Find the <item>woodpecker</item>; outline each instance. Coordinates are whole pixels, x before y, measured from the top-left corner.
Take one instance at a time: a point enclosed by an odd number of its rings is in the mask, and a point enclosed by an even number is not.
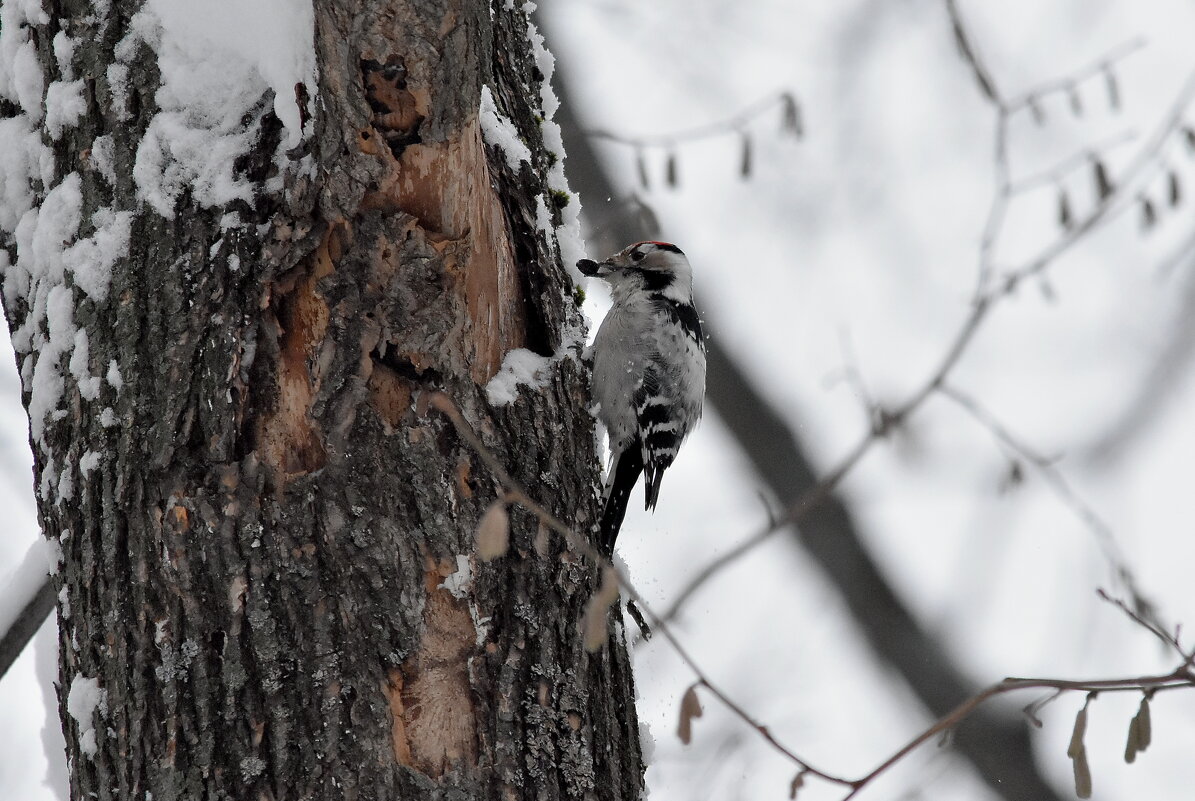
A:
[[[597,416],[607,429],[611,453],[599,534],[602,551],[611,556],[633,489],[641,473],[645,475],[645,509],[655,511],[663,473],[673,462],[680,446],[700,418],[705,387],[706,354],[699,316],[693,303],[691,266],[681,249],[667,242],[646,241],[635,244],[599,263],[585,258],[576,265],[584,275],[603,278],[612,288],[613,305],[598,330],[593,347],[593,389],[598,405]]]

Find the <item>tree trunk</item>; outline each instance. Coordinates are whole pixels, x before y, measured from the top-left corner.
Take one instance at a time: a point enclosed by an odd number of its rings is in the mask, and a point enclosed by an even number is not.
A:
[[[60,545],[61,699],[73,797],[106,799],[345,798],[637,799],[643,782],[630,664],[619,633],[596,655],[584,652],[577,624],[597,581],[593,563],[513,509],[511,550],[493,563],[472,558],[476,522],[502,488],[428,399],[433,390],[448,394],[518,480],[556,513],[584,531],[596,517],[596,458],[585,368],[575,355],[581,323],[557,235],[567,203],[540,90],[547,69],[523,10],[465,0],[383,3],[364,0],[317,0],[314,11],[316,86],[296,84],[293,97],[265,92],[233,123],[192,112],[220,95],[178,100],[204,73],[168,76],[169,26],[134,2],[62,2],[40,15],[27,4],[5,3],[0,65],[0,141],[29,156],[0,164],[5,308],[22,368],[43,531]],[[510,404],[485,390],[515,347],[547,357]],[[530,153],[521,161],[479,118],[483,84]],[[217,175],[191,169],[231,141],[245,145]],[[179,126],[202,134],[197,153],[180,152]],[[50,94],[81,97],[81,108],[42,95],[32,65]]]

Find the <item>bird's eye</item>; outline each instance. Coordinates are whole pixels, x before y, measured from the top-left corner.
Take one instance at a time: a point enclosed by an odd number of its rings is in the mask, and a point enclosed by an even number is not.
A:
[[[644,258],[646,254],[640,251],[632,251],[631,257],[633,261],[640,261]]]

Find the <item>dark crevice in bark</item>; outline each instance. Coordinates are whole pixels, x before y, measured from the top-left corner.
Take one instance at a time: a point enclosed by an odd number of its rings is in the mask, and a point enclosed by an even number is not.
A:
[[[391,55],[385,64],[371,58],[361,59],[360,64],[361,73],[366,87],[366,100],[373,114],[373,128],[380,133],[395,158],[400,159],[405,149],[411,145],[422,143],[420,128],[426,118],[416,111],[416,100],[408,90],[406,64],[402,56]],[[360,136],[367,141],[372,135],[370,131],[362,129]]]
[[[254,184],[256,188],[252,204],[237,199],[227,206],[227,211],[234,211],[240,214],[243,221],[259,224],[269,221],[278,210],[280,205],[275,196],[262,190],[263,182],[278,175],[278,167],[274,160],[274,155],[285,134],[284,126],[273,111],[274,97],[272,92],[267,92],[261,99],[253,117],[245,119],[242,124],[246,127],[252,127],[256,118],[257,130],[257,139],[252,148],[234,161],[234,173]]]
[[[543,313],[544,306],[558,301],[549,294],[552,288],[543,271],[539,268],[540,248],[536,230],[526,219],[525,210],[517,208],[512,199],[518,196],[518,189],[502,177],[497,180],[508,222],[511,226],[515,261],[520,279],[524,313],[527,321],[525,347],[541,356],[551,356],[560,345],[560,331],[555,329]]]
[[[375,348],[370,355],[375,362],[391,370],[400,377],[429,389],[443,385],[443,379],[439,372],[431,367],[420,369],[410,360],[389,351],[385,353]]]

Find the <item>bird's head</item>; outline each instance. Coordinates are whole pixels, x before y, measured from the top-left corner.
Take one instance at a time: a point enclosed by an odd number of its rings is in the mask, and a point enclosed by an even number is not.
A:
[[[692,282],[691,268],[683,252],[673,244],[655,241],[645,241],[634,244],[600,262],[587,259],[580,260],[577,264],[578,269],[587,276],[604,278],[615,290],[637,288],[685,296],[691,292]]]

